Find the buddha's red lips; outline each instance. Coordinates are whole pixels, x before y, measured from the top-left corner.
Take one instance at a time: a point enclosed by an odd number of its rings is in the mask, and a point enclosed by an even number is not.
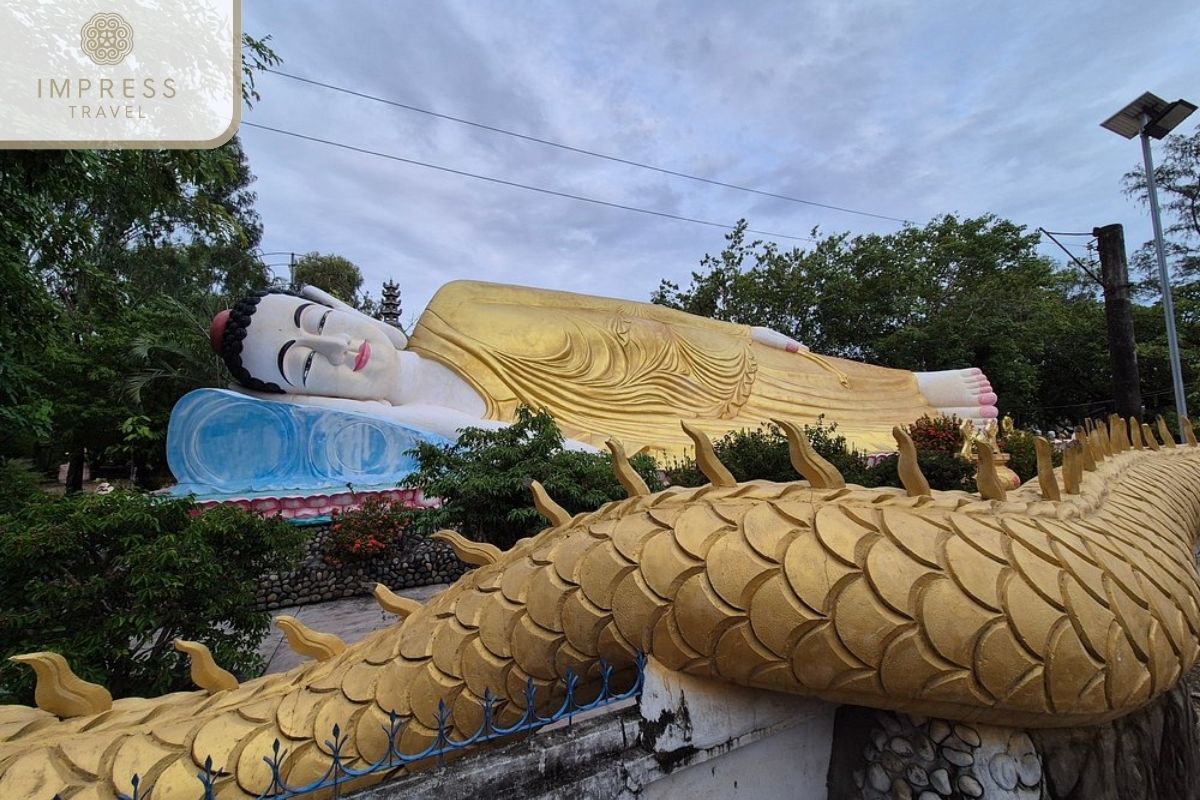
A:
[[[369,342],[364,340],[360,346],[354,364],[353,371],[357,372],[363,369],[369,361],[371,356],[371,348]]]

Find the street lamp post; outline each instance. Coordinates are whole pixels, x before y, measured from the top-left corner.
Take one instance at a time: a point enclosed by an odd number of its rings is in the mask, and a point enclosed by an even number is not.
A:
[[[1157,191],[1150,142],[1150,138],[1161,139],[1197,109],[1196,105],[1181,99],[1171,103],[1147,92],[1101,124],[1105,128],[1128,139],[1138,134],[1141,140],[1155,242],[1160,285],[1162,293],[1177,414],[1181,419],[1187,417],[1186,397],[1184,390],[1172,294],[1166,261]]]

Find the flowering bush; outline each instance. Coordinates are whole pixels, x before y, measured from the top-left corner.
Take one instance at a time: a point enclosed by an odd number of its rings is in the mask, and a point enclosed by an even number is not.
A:
[[[403,540],[405,524],[404,508],[373,495],[365,498],[357,509],[341,512],[335,510],[332,515],[330,533],[325,545],[325,561],[336,566],[349,561],[366,561],[378,556]]]
[[[926,414],[907,427],[917,452],[938,453],[953,455],[959,452],[962,446],[962,438],[959,428],[962,423],[956,416],[940,416],[931,418]]]

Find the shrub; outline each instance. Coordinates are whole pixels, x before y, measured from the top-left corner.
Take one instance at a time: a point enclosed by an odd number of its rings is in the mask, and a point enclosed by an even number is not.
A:
[[[368,495],[357,509],[343,512],[333,511],[330,532],[325,544],[325,560],[332,565],[338,566],[345,562],[368,561],[386,552],[389,548],[402,542],[407,518],[404,506],[387,501],[376,495]]]
[[[0,515],[14,513],[32,502],[39,502],[47,497],[40,489],[40,482],[37,473],[15,460],[0,458]]]
[[[106,685],[115,696],[150,695],[191,687],[185,657],[173,651],[173,639],[183,638],[206,643],[218,663],[241,677],[257,674],[262,665],[255,649],[269,627],[269,614],[252,610],[259,576],[288,568],[298,556],[305,533],[276,519],[265,519],[233,507],[220,507],[196,516],[193,502],[122,492],[103,495],[73,495],[31,504],[0,519],[0,704],[32,700],[32,670],[6,661],[9,655],[41,650],[59,651],[81,678]]]
[[[743,430],[731,432],[713,442],[714,452],[738,481],[757,480],[788,482],[801,478],[792,465],[786,436],[775,424],[765,424],[754,430]],[[815,424],[804,426],[804,432],[816,452],[838,468],[849,483],[864,483],[869,479],[865,457],[849,447],[845,437],[836,433],[836,423],[826,425],[822,417]],[[672,484],[684,486],[700,486],[707,482],[694,460],[686,459],[670,465],[665,472]]]
[[[1000,439],[1003,450],[1011,455],[1007,466],[1018,474],[1022,481],[1027,481],[1037,476],[1037,464],[1035,442],[1035,434],[1024,430],[1014,429]],[[1061,467],[1062,459],[1062,451],[1051,449],[1052,465]]]
[[[454,528],[469,538],[507,548],[516,541],[546,527],[546,522],[534,508],[529,487],[532,480],[539,480],[556,502],[572,513],[594,510],[604,503],[627,496],[616,479],[608,455],[564,450],[562,436],[551,414],[520,407],[514,424],[498,430],[471,428],[462,430],[456,442],[442,446],[422,442],[413,452],[420,466],[403,481],[405,486],[420,489],[426,497],[441,499],[440,508],[406,511],[412,533],[427,534],[442,528]],[[630,461],[652,490],[661,488],[654,460],[639,454]]]
[[[960,451],[963,442],[960,430],[961,420],[955,416],[944,416],[930,417],[927,414],[906,427],[918,452],[939,453],[953,456]]]
[[[917,450],[918,465],[932,488],[936,490],[960,490],[973,491],[975,487],[975,467],[972,463],[953,455],[942,452]],[[899,455],[893,454],[877,462],[870,470],[870,482],[864,485],[902,487],[898,472]]]

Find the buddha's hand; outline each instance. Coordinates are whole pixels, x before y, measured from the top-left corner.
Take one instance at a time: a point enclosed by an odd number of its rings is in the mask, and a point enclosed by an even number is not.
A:
[[[407,345],[407,338],[403,331],[393,326],[369,316],[318,287],[304,284],[299,291],[300,296],[312,301],[346,313],[353,314],[371,322],[381,330],[398,350],[404,350]]]
[[[847,375],[828,361],[820,356],[810,352],[808,347],[800,343],[794,339],[771,329],[759,326],[751,326],[752,341],[774,348],[797,354],[814,363],[837,378],[841,386],[849,388],[850,382]]]
[[[794,353],[799,352],[806,352],[809,348],[794,339],[776,331],[760,326],[751,326],[751,332],[752,340],[764,345]]]

